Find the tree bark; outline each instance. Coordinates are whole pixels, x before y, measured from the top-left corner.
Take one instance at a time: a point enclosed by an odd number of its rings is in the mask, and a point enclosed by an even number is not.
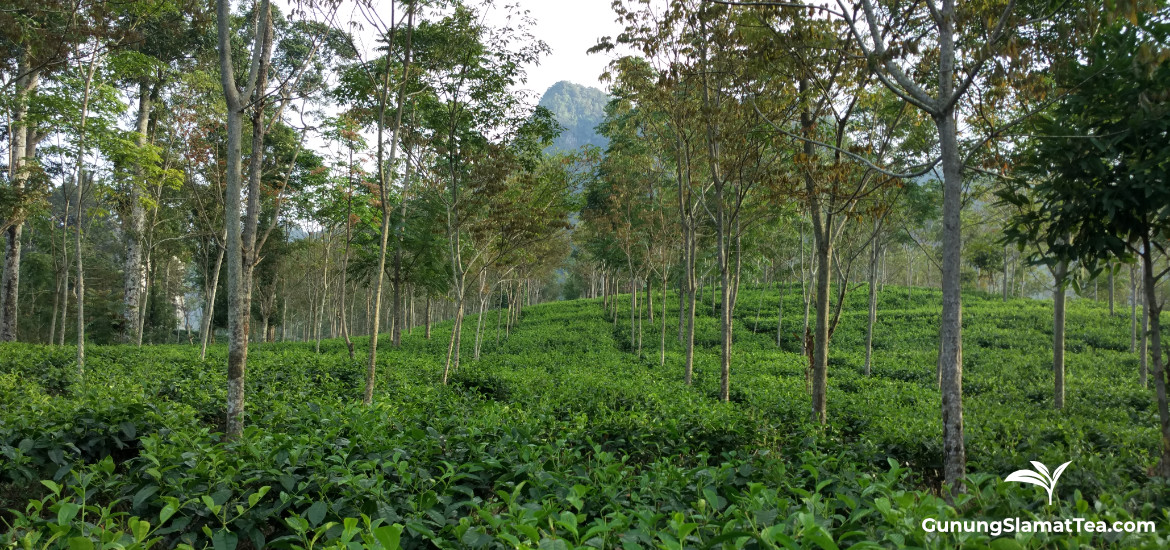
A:
[[[249,164],[247,209],[244,213],[245,220],[241,220],[243,182],[242,141],[242,122],[245,107],[244,100],[251,102],[265,96],[273,38],[271,7],[268,0],[262,0],[255,14],[255,38],[252,47],[252,62],[244,93],[237,89],[231,55],[230,1],[217,0],[217,37],[222,87],[227,105],[226,122],[227,132],[225,224],[226,239],[229,342],[228,347],[228,386],[225,436],[229,439],[239,438],[243,431],[246,369],[252,278],[258,217],[264,129],[262,100],[253,106],[253,127],[252,154]]]
[[[957,140],[957,130],[952,107],[934,119],[939,132],[944,179],[941,283],[942,289],[942,305],[939,358],[944,448],[944,472],[946,482],[954,492],[963,492],[966,463],[962,407],[961,262],[961,196],[963,187],[961,158]],[[953,4],[948,0],[943,5],[950,5],[951,19],[944,18],[941,32],[944,52],[940,73],[940,97],[949,98],[951,93],[953,61]]]
[[[131,182],[129,197],[129,215],[123,227],[125,239],[125,257],[124,261],[122,339],[123,343],[141,343],[141,330],[139,322],[140,295],[145,286],[145,272],[142,261],[142,240],[145,230],[145,221],[146,213],[142,203],[141,187],[146,181],[145,171],[140,165],[136,171],[136,181]],[[135,130],[136,145],[140,150],[146,147],[149,120],[151,116],[155,91],[146,81],[139,83],[139,102]]]
[[[15,107],[12,112],[10,124],[10,143],[9,178],[13,191],[20,195],[19,199],[23,202],[23,192],[29,176],[28,163],[35,155],[29,139],[28,99],[38,86],[40,71],[31,68],[30,54],[26,51],[21,56],[18,66],[18,77],[14,83]],[[4,232],[5,246],[3,273],[0,283],[0,342],[15,342],[18,335],[19,294],[19,279],[21,266],[22,236],[25,211],[18,205],[6,222],[8,226]],[[62,336],[66,327],[62,321]]]

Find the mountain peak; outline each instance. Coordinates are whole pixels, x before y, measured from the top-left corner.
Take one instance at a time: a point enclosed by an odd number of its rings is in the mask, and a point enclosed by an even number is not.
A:
[[[607,139],[597,133],[596,128],[605,118],[605,105],[610,101],[610,96],[601,90],[567,81],[559,81],[548,88],[539,101],[539,105],[548,108],[565,130],[546,151],[550,152],[559,151],[570,152],[575,151],[583,145],[589,144],[604,148],[607,143]]]

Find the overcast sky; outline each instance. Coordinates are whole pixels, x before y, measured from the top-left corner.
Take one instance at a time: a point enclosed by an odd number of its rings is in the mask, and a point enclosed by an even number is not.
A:
[[[509,3],[513,1],[528,10],[537,23],[534,34],[549,45],[552,51],[538,66],[528,67],[528,84],[524,87],[540,94],[557,81],[566,80],[583,85],[606,89],[597,79],[609,62],[607,54],[587,54],[586,50],[595,45],[600,36],[615,36],[622,30],[622,26],[615,22],[615,16],[610,6],[612,0],[502,0]],[[496,13],[503,13],[498,7]],[[489,16],[489,21],[497,21]]]

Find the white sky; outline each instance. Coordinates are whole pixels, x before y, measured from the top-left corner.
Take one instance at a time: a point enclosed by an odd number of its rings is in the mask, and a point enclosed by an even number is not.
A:
[[[579,84],[606,89],[598,79],[609,61],[609,56],[603,53],[588,55],[585,50],[595,45],[600,36],[616,36],[623,28],[615,19],[610,0],[509,0],[528,10],[537,23],[533,32],[536,37],[548,44],[552,52],[542,60],[539,66],[528,66],[528,82],[525,87],[539,95],[556,82],[566,80]]]

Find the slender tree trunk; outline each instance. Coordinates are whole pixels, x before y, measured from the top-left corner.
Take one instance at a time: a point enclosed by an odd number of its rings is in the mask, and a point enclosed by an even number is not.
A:
[[[1068,267],[1067,261],[1062,261],[1057,265],[1053,274],[1055,279],[1054,302],[1054,408],[1058,410],[1063,409],[1065,394],[1065,367],[1064,363],[1065,347],[1065,283]]]
[[[399,131],[401,127],[403,111],[405,106],[406,78],[399,83],[396,114],[391,133],[391,144],[388,163],[384,158],[383,153],[385,144],[384,139],[386,105],[389,93],[390,68],[386,66],[379,105],[377,157],[382,216],[377,280],[373,305],[374,317],[372,322],[365,391],[363,397],[363,403],[369,405],[372,401],[375,382],[377,349],[381,318],[382,298],[390,223],[389,186],[390,182],[387,165],[393,166],[396,157]],[[412,46],[414,2],[408,12],[407,35],[404,53],[403,74],[410,70]]]
[[[1109,313],[1111,317],[1115,315],[1115,280],[1112,263],[1106,267],[1108,267],[1108,291]]]
[[[57,342],[59,346],[64,346],[66,338],[67,317],[69,309],[70,287],[70,282],[67,271],[63,284],[61,318],[61,328]],[[67,270],[70,264],[66,263]]]
[[[495,332],[495,344],[498,346],[500,342],[500,332],[501,330],[503,313],[505,308],[500,306],[498,298],[496,303],[497,321]],[[506,291],[504,288],[504,282],[500,281],[501,297],[506,300]]]
[[[682,343],[685,337],[687,306],[686,302],[687,298],[686,282],[686,278],[685,274],[680,274],[679,281],[678,297],[679,299],[678,334],[677,338],[678,342]],[[686,260],[684,257],[681,265],[685,270]],[[684,239],[684,255],[686,254],[685,249],[686,245]]]
[[[478,361],[480,357],[481,346],[482,342],[483,322],[487,300],[490,299],[491,292],[484,293],[484,287],[486,284],[486,270],[480,269],[480,283],[478,293],[479,309],[476,322],[476,329],[474,350],[473,361]]]
[[[646,297],[648,317],[650,323],[654,323],[654,307],[652,285],[648,277],[645,281]]]
[[[71,202],[64,184],[62,190],[62,197],[64,200],[64,213],[61,240],[62,254],[63,258],[60,327],[60,331],[58,335],[57,345],[64,346],[67,329],[67,316],[69,308],[69,298],[70,292],[69,273],[71,265],[68,242],[68,222]]]
[[[631,349],[637,348],[637,328],[635,324],[635,316],[637,309],[637,296],[638,298],[637,278],[634,274],[632,262],[631,261],[630,266],[631,279],[630,280],[630,294],[629,298],[630,308],[630,345]],[[640,348],[638,350],[640,355]]]
[[[287,278],[281,281],[281,293],[282,297],[281,304],[280,340],[282,342],[287,341],[286,334],[287,336],[286,329],[289,323],[288,311],[288,307]],[[353,357],[351,347],[351,358]]]
[[[765,287],[757,281],[757,291],[758,293],[757,310],[754,324],[757,331],[760,325],[760,318],[762,311],[763,298],[765,293],[764,289]]]
[[[458,369],[459,365],[459,359],[461,348],[461,331],[464,318],[463,313],[463,303],[462,292],[457,291],[453,328],[448,350],[446,366],[445,365],[442,382],[445,386],[448,382],[450,374]]]
[[[643,317],[644,319],[643,310],[645,300],[638,300],[637,307],[637,356],[642,359],[643,331]],[[644,281],[639,286],[644,288],[648,287]],[[635,287],[635,293],[637,290]]]
[[[430,340],[431,338],[432,318],[431,314],[432,306],[432,302],[429,293],[426,298],[425,313],[424,312],[425,332],[425,339]]]
[[[84,274],[82,251],[81,224],[82,218],[82,201],[84,182],[87,175],[80,166],[79,161],[78,174],[78,179],[76,187],[76,207],[77,215],[75,229],[75,250],[76,278],[75,287],[77,306],[77,346],[76,359],[79,373],[84,373],[85,353],[84,345],[85,341],[85,318],[84,305],[85,297]]]
[[[1139,344],[1139,355],[1140,359],[1139,382],[1143,388],[1147,387],[1149,357],[1149,341],[1151,314],[1152,309],[1148,291],[1142,295],[1142,306],[1140,311],[1141,319],[1141,332]]]
[[[1005,302],[1008,300],[1008,289],[1009,285],[1008,274],[1008,246],[1004,244],[1003,251],[1002,281],[1001,287],[1002,295],[1002,301]]]
[[[319,354],[323,330],[320,326],[325,320],[325,310],[329,295],[329,269],[330,245],[331,239],[328,234],[328,229],[322,229],[322,238],[323,252],[322,293],[317,316],[318,329],[315,347],[315,353]]]
[[[51,317],[50,332],[48,340],[48,344],[51,345],[55,343],[56,334],[58,309],[60,305],[60,295],[62,288],[62,279],[59,273],[58,275],[54,291],[53,307]]]
[[[815,312],[813,334],[812,366],[810,365],[812,388],[812,422],[824,425],[827,421],[827,371],[829,324],[829,299],[831,279],[832,244],[827,237],[828,224],[820,231],[826,233],[823,237],[814,235],[816,241],[817,264],[815,296]]]
[[[352,184],[353,150],[352,145],[349,150],[349,171],[347,179],[347,205],[345,225],[345,243],[342,261],[341,274],[341,301],[339,309],[339,314],[341,318],[341,329],[350,359],[355,359],[355,348],[350,336],[349,319],[352,315],[352,305],[348,317],[345,310],[347,297],[348,267],[352,237],[352,226],[351,222],[352,210]],[[285,319],[282,313],[282,332]],[[287,304],[287,295],[282,303]]]
[[[90,60],[84,87],[79,130],[80,138],[80,143],[77,155],[77,167],[75,245],[76,265],[76,280],[75,284],[77,295],[77,352],[76,357],[79,373],[84,373],[85,357],[85,317],[84,312],[85,292],[82,250],[82,221],[84,211],[82,207],[83,191],[86,179],[92,179],[92,174],[88,174],[83,167],[83,162],[86,148],[85,142],[89,103],[93,78],[96,71],[99,56],[95,53]]]
[[[1144,317],[1150,323],[1148,332],[1152,349],[1152,368],[1160,426],[1161,442],[1161,456],[1157,469],[1157,475],[1161,477],[1170,477],[1170,408],[1167,401],[1167,378],[1162,357],[1160,316],[1161,308],[1157,298],[1156,280],[1154,275],[1153,254],[1149,237],[1143,235],[1143,249],[1141,253],[1143,274],[1145,300]],[[1147,357],[1143,351],[1143,360]]]
[[[720,298],[721,302],[719,311],[721,323],[721,399],[725,402],[730,402],[730,368],[732,349],[732,313],[733,301],[731,284],[732,285],[727,246],[724,233],[726,231],[722,225],[725,217],[724,206],[720,200],[717,217],[720,226],[718,230],[720,243],[719,247],[721,278]]]
[[[877,274],[878,262],[880,251],[879,242],[877,236],[875,235],[872,247],[871,256],[871,261],[869,277],[869,299],[866,338],[866,351],[864,365],[864,371],[866,376],[870,376],[872,367],[873,337],[875,323],[876,319],[877,299]]]
[[[696,244],[697,236],[692,225],[687,238],[686,270],[687,298],[686,309],[687,325],[684,343],[685,351],[685,360],[684,381],[687,386],[691,385],[693,381],[695,322],[696,309],[697,307],[695,261]]]
[[[1136,353],[1137,349],[1136,343],[1137,341],[1137,274],[1135,265],[1130,265],[1130,282],[1131,326],[1131,332],[1130,353]],[[1145,377],[1141,376],[1142,386],[1145,387]]]
[[[219,250],[208,291],[206,292],[207,302],[207,306],[203,315],[201,333],[201,360],[206,359],[206,353],[212,329],[212,324],[216,294],[220,275],[224,257],[224,247],[217,242],[217,247]]]
[[[661,320],[660,362],[660,367],[664,367],[665,363],[665,349],[666,331],[667,315],[666,311],[667,301],[668,268],[663,270],[662,283],[662,287],[663,293],[661,303],[662,307]]]

